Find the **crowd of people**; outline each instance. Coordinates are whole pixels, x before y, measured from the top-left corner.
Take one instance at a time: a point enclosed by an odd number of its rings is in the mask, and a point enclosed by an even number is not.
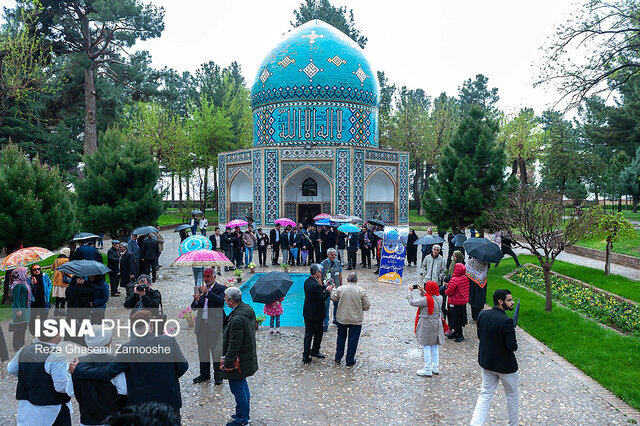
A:
[[[147,410],[155,410],[179,423],[182,402],[179,380],[189,367],[175,339],[155,332],[153,319],[162,317],[162,295],[152,287],[159,254],[154,237],[148,235],[140,250],[134,235],[126,244],[113,239],[108,255],[111,287],[99,276],[81,277],[56,271],[52,283],[37,265],[13,270],[11,281],[14,319],[14,350],[18,351],[8,367],[9,373],[18,377],[18,424],[70,424],[71,396],[79,401],[81,424],[107,424],[124,416],[134,417]],[[414,327],[417,342],[423,347],[424,363],[416,373],[421,377],[440,374],[439,349],[447,337],[461,343],[464,339],[463,329],[468,322],[466,305],[470,303],[472,319],[477,322],[482,385],[471,424],[483,424],[496,386],[501,381],[507,393],[509,424],[518,424],[517,363],[513,352],[517,350],[513,321],[503,313],[513,308],[513,300],[508,290],[498,290],[493,294],[494,309],[484,311],[488,265],[472,257],[465,262],[463,229],[449,237],[449,257],[444,259],[440,245],[432,245],[422,257],[419,282],[409,284],[408,303],[417,308]],[[332,322],[338,328],[334,362],[354,366],[365,313],[372,306],[367,293],[358,283],[355,253],[361,249],[361,268],[371,268],[371,252],[381,239],[365,225],[359,233],[345,234],[340,244],[340,234],[329,228],[275,227],[268,237],[260,228],[254,234],[251,224],[245,232],[229,227],[223,234],[218,227],[210,237],[214,249],[231,255],[237,268],[242,266],[242,256],[236,255],[236,248],[242,248],[245,264],[252,263],[253,247],[264,248],[260,266],[266,266],[266,247],[272,247],[272,265],[280,264],[278,250],[283,249],[283,263],[309,265],[310,274],[304,284],[302,363],[327,357],[321,351],[323,336]],[[258,370],[255,333],[256,313],[242,298],[241,290],[215,282],[220,270],[208,268],[202,270],[202,283],[195,288],[191,308],[196,312],[194,332],[198,349],[199,373],[193,380],[194,385],[210,380],[212,368],[215,385],[221,385],[226,378],[236,402],[235,412],[229,420],[229,425],[248,424],[250,420],[250,391],[247,379]],[[70,363],[51,351],[41,351],[42,347],[55,347],[62,341],[60,336],[36,336],[33,328],[34,318],[47,319],[51,296],[56,297],[54,317],[65,316],[65,308],[88,308],[96,337],[73,341],[86,347],[106,348],[111,344],[112,332],[100,325],[109,296],[118,296],[118,287],[127,289],[124,307],[131,310],[131,319],[142,334],[125,344],[137,348],[147,348],[160,344],[171,348],[172,357],[140,360],[114,357],[102,350]],[[97,259],[94,244],[86,243],[72,250],[64,248],[56,262],[58,267],[72,259]],[[264,312],[271,317],[270,332],[279,333],[283,298],[265,306]],[[23,346],[27,327],[36,339],[30,344]],[[417,264],[417,260],[407,249],[407,262]],[[67,309],[68,316],[83,310]],[[343,283],[345,261],[349,272]],[[299,255],[303,248],[307,249],[306,258]],[[506,250],[517,260],[509,245]],[[503,242],[508,234],[499,232]],[[226,316],[223,306],[232,310]],[[33,423],[34,416],[42,421]]]

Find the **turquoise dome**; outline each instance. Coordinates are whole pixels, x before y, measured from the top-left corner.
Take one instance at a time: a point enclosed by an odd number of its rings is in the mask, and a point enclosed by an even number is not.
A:
[[[292,30],[266,57],[261,64],[252,87],[251,100],[254,117],[254,145],[307,145],[350,144],[372,146],[378,146],[378,112],[379,86],[377,75],[365,57],[361,48],[346,35],[334,27],[320,20],[313,20]]]

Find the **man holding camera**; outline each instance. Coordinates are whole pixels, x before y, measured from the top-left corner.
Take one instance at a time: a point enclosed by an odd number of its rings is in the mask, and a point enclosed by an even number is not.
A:
[[[222,330],[224,317],[224,293],[227,287],[215,282],[215,274],[213,268],[206,268],[203,273],[204,285],[194,288],[194,299],[191,305],[192,309],[197,312],[195,323],[194,332],[196,335],[200,365],[200,374],[192,380],[194,384],[210,380],[211,374],[211,369],[210,356],[214,359],[214,379],[216,385],[221,385],[223,382],[220,372],[219,356],[222,354],[215,350]]]
[[[323,335],[323,322],[326,314],[325,301],[329,299],[330,294],[334,287],[332,284],[325,286],[322,281],[323,271],[321,264],[312,264],[310,268],[310,277],[305,280],[304,287],[305,298],[303,308],[303,314],[305,325],[304,350],[302,362],[306,364],[311,362],[311,356],[318,358],[325,358],[324,354],[320,353],[320,347]],[[333,254],[335,259],[335,251]]]
[[[138,280],[134,288],[134,292],[125,299],[124,306],[125,308],[132,309],[132,313],[141,310],[149,310],[157,317],[159,307],[161,303],[161,293],[157,290],[151,289],[151,278],[147,275],[141,275]]]

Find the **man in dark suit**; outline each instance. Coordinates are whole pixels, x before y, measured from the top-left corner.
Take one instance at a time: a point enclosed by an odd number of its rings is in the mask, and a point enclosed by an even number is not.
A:
[[[272,248],[272,265],[279,265],[278,261],[279,257],[280,245],[280,241],[281,233],[280,228],[281,228],[280,224],[276,224],[275,229],[270,230],[269,238],[270,244]]]
[[[280,237],[280,246],[282,250],[282,263],[284,264],[288,264],[289,250],[289,232],[290,227],[287,226],[283,232],[281,232]]]
[[[121,372],[125,373],[127,388],[127,402],[129,406],[152,401],[166,404],[179,413],[182,403],[179,379],[188,369],[188,364],[174,337],[163,335],[161,330],[155,331],[151,312],[143,310],[132,315],[130,319],[136,328],[132,332],[130,341],[119,348],[115,361],[102,366],[93,366],[84,362],[77,362],[71,363],[69,368],[74,380],[81,379],[89,379],[105,381],[111,380]],[[163,348],[162,352],[154,353],[155,348]]]
[[[323,335],[323,323],[326,313],[325,302],[330,296],[331,291],[334,287],[333,285],[325,286],[321,283],[322,273],[322,267],[318,264],[312,264],[310,268],[310,277],[304,282],[304,288],[305,298],[303,308],[303,314],[305,325],[304,350],[302,362],[306,364],[312,361],[310,355],[319,358],[325,358],[325,355],[320,353],[320,347]]]
[[[118,296],[119,294],[118,290],[119,280],[119,273],[120,253],[119,249],[120,245],[120,241],[113,239],[112,242],[112,247],[108,250],[107,255],[107,265],[110,270],[109,274],[110,284],[110,288],[111,296]]]
[[[222,250],[223,250],[226,257],[232,262],[234,258],[233,255],[233,247],[234,239],[233,228],[227,227],[224,233],[222,233],[220,238]],[[231,270],[235,268],[229,267],[225,267],[225,271]]]
[[[99,252],[95,247],[95,241],[92,240],[87,242],[80,246],[75,250],[75,255],[74,260],[93,260],[102,263],[102,258]]]
[[[152,282],[156,283],[157,271],[158,259],[160,254],[159,243],[155,238],[153,234],[149,233],[145,239],[142,244],[140,255],[142,261],[144,265],[144,273],[147,275],[152,275]]]
[[[290,255],[289,253],[289,264],[294,267],[295,265],[300,266],[300,258],[299,258],[301,242],[301,235],[299,231],[298,233],[298,228],[294,227],[291,230],[288,235]],[[290,250],[297,249],[295,253]]]
[[[194,384],[210,380],[211,374],[211,370],[210,355],[213,359],[214,365],[214,379],[216,385],[221,385],[223,381],[220,375],[220,362],[221,350],[216,351],[216,346],[223,327],[224,313],[223,309],[224,305],[224,292],[227,287],[215,282],[215,274],[213,268],[205,268],[203,274],[204,285],[200,286],[195,294],[191,307],[196,313],[194,332],[196,335],[200,365],[200,371],[198,376],[193,379]]]
[[[137,270],[137,265],[134,254],[128,249],[128,243],[120,243],[120,249],[121,255],[119,264],[120,278],[120,287],[124,288],[129,292],[128,284],[134,281],[138,275]]]
[[[510,290],[498,289],[493,294],[494,306],[491,310],[485,310],[479,313],[477,323],[477,334],[480,341],[478,356],[478,362],[482,369],[482,385],[470,425],[483,425],[487,416],[493,395],[499,381],[501,381],[505,390],[508,415],[508,426],[518,425],[518,364],[514,353],[517,349],[514,321],[506,315],[505,311],[513,309],[514,302]]]

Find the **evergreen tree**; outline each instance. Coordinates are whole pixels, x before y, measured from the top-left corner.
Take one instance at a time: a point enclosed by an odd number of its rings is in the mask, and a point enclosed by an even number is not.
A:
[[[40,246],[54,250],[61,246],[77,229],[72,195],[65,186],[59,174],[58,169],[40,165],[39,159],[29,160],[26,154],[15,145],[9,144],[0,151],[0,246],[10,252],[19,247]]]
[[[623,194],[631,195],[633,202],[633,209],[634,213],[637,212],[637,206],[640,199],[640,148],[638,148],[636,152],[636,156],[628,167],[624,168],[620,174],[619,180]]]
[[[159,166],[146,145],[135,143],[135,139],[126,139],[119,130],[109,129],[101,137],[101,143],[93,156],[84,155],[85,169],[85,178],[78,181],[76,186],[78,198],[79,218],[86,230],[92,232],[105,232],[115,237],[120,230],[128,230],[141,225],[155,224],[163,211],[162,196],[155,188],[160,174]]]
[[[353,10],[347,11],[347,7],[336,7],[330,4],[329,0],[305,0],[300,5],[298,9],[294,10],[295,22],[291,22],[292,27],[297,27],[307,22],[317,18],[333,26],[344,33],[358,44],[363,49],[369,39],[362,35],[355,25]]]
[[[503,172],[507,163],[503,144],[497,142],[498,125],[495,121],[487,118],[485,110],[474,106],[460,124],[450,144],[445,147],[442,153],[436,178],[431,181],[430,190],[426,192],[422,201],[426,217],[439,226],[449,227],[453,226],[458,227],[481,223],[483,213],[497,204],[502,193],[505,183]]]

